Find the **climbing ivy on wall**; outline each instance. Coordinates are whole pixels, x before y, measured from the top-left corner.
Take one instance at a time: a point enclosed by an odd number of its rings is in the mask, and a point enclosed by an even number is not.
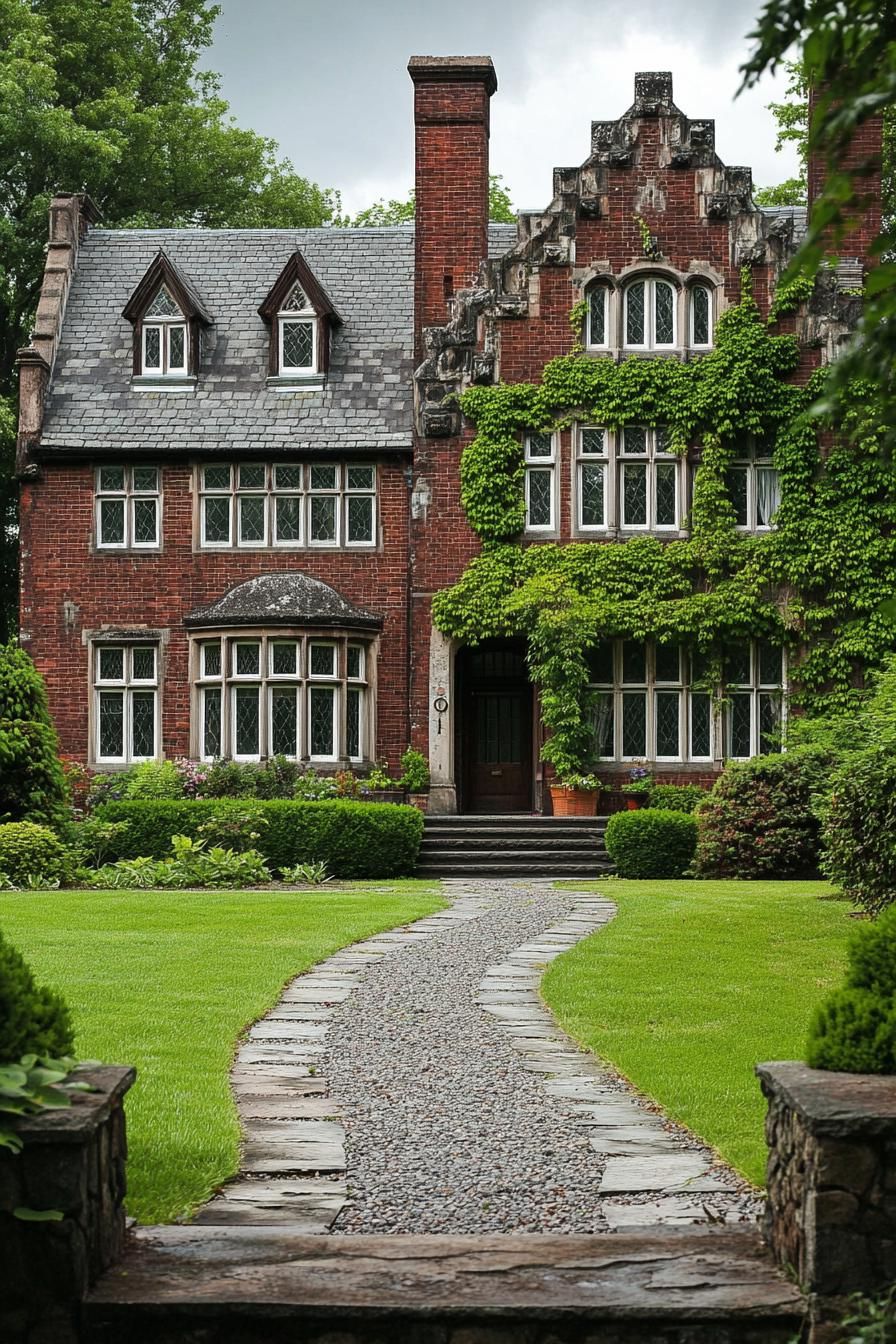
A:
[[[526,636],[531,675],[541,689],[542,716],[551,734],[542,754],[564,774],[585,766],[592,746],[588,710],[588,653],[603,639],[616,637],[688,644],[717,659],[723,645],[759,636],[791,645],[791,701],[813,714],[847,708],[861,688],[863,674],[896,645],[896,630],[877,608],[892,593],[896,571],[896,478],[880,453],[880,433],[865,412],[868,389],[855,386],[846,423],[834,426],[809,413],[823,389],[823,370],[802,387],[787,382],[800,357],[795,336],[774,333],[751,297],[747,272],[741,301],[720,317],[713,351],[687,363],[664,358],[590,359],[580,347],[546,365],[541,383],[473,387],[463,395],[462,408],[478,429],[461,462],[462,507],[484,547],[455,585],[435,595],[433,614],[437,628],[470,644],[493,636]],[[524,432],[566,428],[576,421],[616,429],[631,424],[668,426],[673,452],[701,445],[687,539],[665,542],[647,535],[618,543],[523,544]],[[781,498],[774,531],[753,536],[738,532],[725,472],[749,436],[770,447],[779,475]],[[798,303],[803,293],[783,296],[774,316]],[[832,443],[823,461],[819,448],[820,431]]]

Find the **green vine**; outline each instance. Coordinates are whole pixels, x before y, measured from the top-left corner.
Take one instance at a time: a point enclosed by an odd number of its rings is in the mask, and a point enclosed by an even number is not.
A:
[[[856,386],[844,424],[821,424],[809,412],[824,387],[821,371],[804,387],[789,382],[800,356],[794,336],[772,334],[746,286],[741,302],[720,317],[714,350],[691,362],[633,357],[622,362],[584,356],[579,349],[546,365],[541,383],[472,387],[461,399],[464,412],[478,428],[460,463],[463,509],[484,547],[455,585],[435,595],[434,622],[445,633],[473,644],[490,637],[526,636],[532,677],[540,687],[543,719],[551,734],[542,754],[565,774],[589,765],[588,654],[602,639],[615,637],[687,644],[717,661],[723,645],[759,636],[791,645],[791,700],[812,715],[850,707],[861,690],[864,673],[896,645],[896,628],[880,611],[880,602],[892,593],[896,559],[896,479],[880,452],[881,429],[866,418],[867,389]],[[666,425],[675,453],[700,445],[688,538],[666,542],[647,536],[616,543],[523,544],[520,535],[525,518],[523,433],[562,429],[576,422],[618,429],[627,424]],[[768,447],[779,474],[781,498],[774,531],[752,536],[738,532],[725,472],[748,436]],[[819,450],[819,428],[838,432],[823,462]],[[783,294],[783,305],[800,301],[795,294]],[[579,304],[571,316],[581,328]]]
[[[801,304],[809,299],[814,291],[815,283],[814,275],[800,275],[791,281],[779,284],[770,308],[768,320],[770,325],[783,316],[795,311]]]

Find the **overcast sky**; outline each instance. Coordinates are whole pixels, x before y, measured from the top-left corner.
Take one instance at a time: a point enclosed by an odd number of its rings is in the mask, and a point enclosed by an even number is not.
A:
[[[616,118],[631,104],[635,70],[672,70],[675,102],[691,118],[716,118],[716,150],[725,163],[751,166],[759,186],[782,180],[797,171],[794,152],[774,153],[774,122],[764,105],[782,96],[784,80],[766,80],[757,91],[732,99],[761,0],[514,0],[514,4],[439,0],[224,0],[208,65],[222,74],[224,94],[240,124],[275,138],[301,174],[340,191],[350,213],[381,197],[405,196],[413,181],[412,87],[406,69],[410,55],[489,54],[495,63],[499,88],[492,102],[491,168],[502,175],[517,207],[543,208],[550,200],[552,167],[582,163],[589,153],[590,120]]]

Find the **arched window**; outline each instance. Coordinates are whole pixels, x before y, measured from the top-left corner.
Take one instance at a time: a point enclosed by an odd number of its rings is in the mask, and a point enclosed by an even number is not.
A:
[[[607,348],[609,344],[609,290],[606,285],[598,284],[590,289],[587,296],[586,331],[586,348],[593,349]]]
[[[652,349],[674,348],[676,341],[676,291],[671,283],[660,278],[649,277],[631,282],[625,290],[624,317],[624,345],[631,348]]]
[[[707,348],[711,346],[713,329],[712,318],[712,295],[708,286],[698,285],[691,289],[689,297],[690,325],[690,345],[695,348]]]

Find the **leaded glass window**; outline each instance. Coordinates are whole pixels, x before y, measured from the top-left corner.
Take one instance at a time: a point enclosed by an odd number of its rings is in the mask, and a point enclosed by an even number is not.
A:
[[[607,431],[602,427],[582,427],[576,435],[577,461],[578,527],[583,530],[605,529],[608,525],[608,501],[607,490],[609,459],[608,455],[609,439]]]
[[[782,647],[766,641],[754,641],[748,645],[736,646],[725,651],[724,672],[727,688],[727,730],[726,751],[730,757],[743,759],[757,754],[780,750],[780,736],[784,710],[784,691],[785,679]]]
[[[220,465],[203,467],[199,473],[200,494],[201,544],[205,547],[229,547],[235,545],[246,548],[318,546],[372,546],[376,543],[377,471],[373,465],[360,463],[245,463],[238,466]]]
[[[556,442],[553,433],[527,433],[524,446],[525,478],[526,529],[532,531],[550,531],[555,527],[556,495]]]
[[[678,528],[680,462],[671,454],[668,432],[665,426],[652,427],[628,425],[621,431],[619,459],[619,515],[621,527],[654,530]]]
[[[155,759],[157,752],[157,720],[158,650],[154,644],[123,644],[115,645],[98,643],[93,646],[94,708],[95,723],[94,758],[98,763],[111,762],[125,763]]]
[[[646,527],[648,523],[648,468],[646,464],[625,462],[622,467],[622,527]]]
[[[158,291],[142,320],[142,349],[141,374],[156,377],[187,375],[187,357],[188,347],[186,318],[164,284]]]
[[[597,348],[606,347],[608,343],[608,288],[604,285],[597,285],[590,290],[588,298],[587,333],[586,343],[589,348]]]
[[[679,645],[616,640],[600,642],[589,655],[589,682],[594,698],[594,726],[596,754],[600,758],[620,761],[645,759],[667,761],[712,759],[712,702],[710,694],[689,682],[690,660]]]
[[[162,285],[157,292],[155,297],[146,311],[145,317],[182,317],[182,313],[172,297],[166,286]]]
[[[131,467],[105,466],[97,469],[95,483],[96,542],[98,548],[134,549],[157,548],[160,543],[160,473],[156,467],[135,466]]]
[[[193,659],[196,672],[196,742],[199,755],[205,759],[224,757],[260,759],[276,755],[325,761],[361,760],[370,754],[367,743],[368,688],[366,679],[367,649],[363,644],[343,639],[314,639],[304,635],[279,632],[248,637],[232,636],[198,641]],[[112,662],[109,673],[119,670]]]
[[[668,281],[660,278],[650,277],[631,282],[624,291],[625,346],[643,349],[658,349],[674,347],[676,343],[676,318],[677,296],[674,286]]]
[[[691,344],[696,347],[709,346],[711,342],[711,334],[712,330],[711,315],[712,302],[710,290],[705,286],[697,285],[690,292],[691,334]]]
[[[726,474],[726,481],[735,514],[736,526],[749,531],[767,530],[773,528],[780,503],[780,484],[778,472],[766,451],[762,451],[751,441],[736,454],[734,461]]]
[[[319,320],[307,296],[297,283],[284,301],[278,316],[279,370],[280,374],[312,374],[318,372],[318,356]]]

